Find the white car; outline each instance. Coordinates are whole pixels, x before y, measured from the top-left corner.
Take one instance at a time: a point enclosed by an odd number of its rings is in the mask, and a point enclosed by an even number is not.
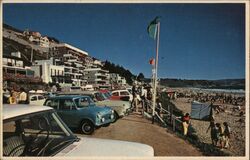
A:
[[[3,136],[3,144],[2,148],[4,157],[11,156],[17,157],[18,156],[67,156],[74,157],[72,156],[81,157],[83,156],[88,157],[107,156],[132,157],[154,157],[154,151],[152,147],[148,145],[132,142],[94,138],[80,137],[75,136],[60,118],[57,114],[55,110],[50,107],[43,106],[21,105],[3,105],[3,128],[2,132]]]
[[[45,98],[43,95],[36,94],[34,95],[30,95],[29,98],[29,104],[32,105],[38,105],[42,106],[44,103],[46,99]]]
[[[111,100],[126,100],[127,102],[127,100],[131,102],[133,98],[133,95],[127,90],[115,90],[111,92],[112,96],[111,95]]]

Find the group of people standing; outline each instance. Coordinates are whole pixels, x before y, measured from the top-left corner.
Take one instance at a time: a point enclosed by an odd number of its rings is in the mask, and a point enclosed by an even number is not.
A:
[[[207,133],[210,128],[210,131],[212,143],[215,147],[216,146],[220,147],[221,149],[225,148],[229,148],[230,143],[229,143],[231,132],[231,130],[227,122],[223,122],[223,126],[222,127],[221,123],[215,123],[214,119],[212,117],[212,121],[211,119],[210,124],[207,130]]]
[[[19,92],[13,89],[10,90],[9,93],[10,91],[10,96],[6,98],[6,102],[3,103],[14,104],[28,104],[29,102],[28,98],[28,94],[22,86],[19,91]]]
[[[142,110],[147,112],[148,110],[147,100],[151,100],[152,98],[152,93],[150,87],[146,87],[146,85],[138,85],[138,86],[134,84],[132,87],[132,94],[133,96],[132,105],[136,112],[140,111],[139,110],[139,109],[138,105],[141,104],[142,108]]]

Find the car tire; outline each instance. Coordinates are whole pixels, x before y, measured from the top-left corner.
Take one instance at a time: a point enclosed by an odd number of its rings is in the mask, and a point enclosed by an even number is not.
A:
[[[119,118],[119,116],[117,112],[115,110],[114,115],[114,122],[112,123],[116,122]]]
[[[81,124],[80,129],[83,134],[90,135],[94,132],[95,128],[92,122],[88,120],[83,120]]]

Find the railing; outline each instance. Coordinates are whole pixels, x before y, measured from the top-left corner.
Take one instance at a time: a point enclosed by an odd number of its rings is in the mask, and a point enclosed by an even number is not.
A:
[[[182,130],[182,122],[179,118],[179,117],[176,116],[169,111],[167,111],[171,109],[170,108],[168,105],[168,110],[167,110],[162,107],[163,108],[159,108],[156,104],[155,106],[156,107],[155,109],[160,111],[160,116],[157,111],[156,113],[155,111],[155,117],[157,117],[159,121],[163,126],[168,126],[166,125],[172,126],[172,130],[174,131],[178,130]],[[152,118],[153,102],[148,100],[146,100],[146,104],[149,109],[150,107],[151,113],[149,111],[147,112],[144,111],[145,115],[149,117],[150,118]]]

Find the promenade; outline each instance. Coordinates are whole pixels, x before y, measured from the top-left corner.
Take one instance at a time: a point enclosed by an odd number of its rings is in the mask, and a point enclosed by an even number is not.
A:
[[[84,135],[82,136],[91,137],[109,139],[129,141],[133,142],[137,142],[147,144],[153,147],[155,152],[155,156],[202,156],[202,153],[196,148],[192,146],[189,142],[182,139],[171,133],[168,133],[167,129],[159,126],[156,124],[152,124],[151,121],[144,118],[138,113],[133,113],[128,116],[121,118],[117,122],[112,124],[108,127],[103,127],[95,131],[93,135]]]

